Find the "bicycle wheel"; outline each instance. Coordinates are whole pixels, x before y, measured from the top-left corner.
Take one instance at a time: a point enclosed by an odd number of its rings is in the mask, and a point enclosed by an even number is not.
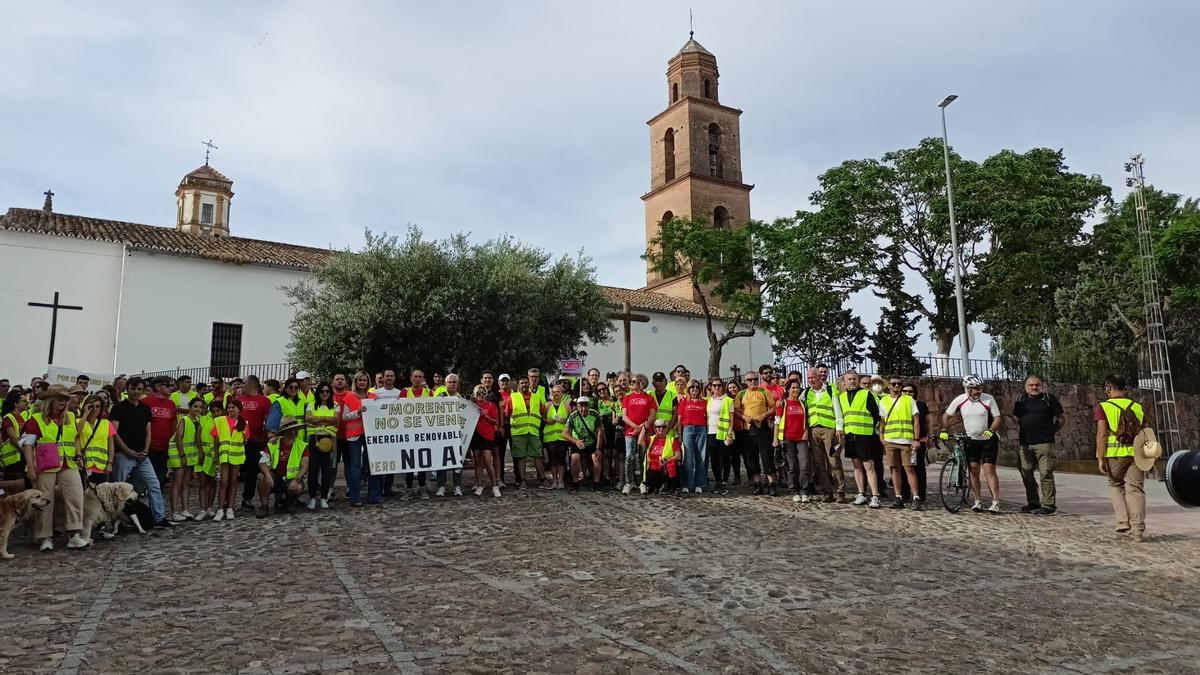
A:
[[[939,478],[940,494],[944,508],[951,513],[956,513],[965,505],[969,490],[965,475],[965,467],[956,453],[948,458],[941,469]]]

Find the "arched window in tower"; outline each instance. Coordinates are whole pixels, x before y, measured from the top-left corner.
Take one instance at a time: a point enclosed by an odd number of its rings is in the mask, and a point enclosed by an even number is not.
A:
[[[673,103],[679,101],[679,87],[678,83],[672,83],[672,91],[671,102]]]
[[[673,128],[668,128],[664,135],[664,152],[665,180],[669,182],[675,179],[676,172],[675,169],[675,149],[674,132]]]
[[[723,206],[717,206],[714,210],[712,217],[712,221],[715,228],[727,228],[731,226],[731,217],[728,210]]]
[[[708,144],[710,175],[719,178],[723,178],[723,168],[721,162],[720,150],[721,130],[718,124],[713,123],[708,126]]]
[[[711,90],[711,80],[705,79],[703,84],[704,92],[704,97],[712,99]]]

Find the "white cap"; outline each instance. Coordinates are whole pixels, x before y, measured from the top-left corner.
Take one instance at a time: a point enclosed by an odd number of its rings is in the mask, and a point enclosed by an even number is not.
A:
[[[589,403],[589,398],[586,396],[581,396],[576,399],[576,403],[582,403],[586,404]]]
[[[298,380],[311,379],[311,374],[307,371],[301,371],[297,372],[295,378]]]
[[[499,376],[498,381],[509,380],[511,380],[511,377],[506,373],[504,373]]]

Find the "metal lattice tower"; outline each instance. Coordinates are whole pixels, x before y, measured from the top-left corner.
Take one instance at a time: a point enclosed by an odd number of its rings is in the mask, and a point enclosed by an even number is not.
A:
[[[1146,332],[1145,337],[1146,356],[1154,405],[1154,420],[1157,434],[1164,451],[1164,459],[1176,450],[1182,449],[1170,363],[1156,265],[1154,257],[1152,227],[1146,199],[1143,168],[1144,160],[1141,154],[1135,154],[1125,165],[1126,172],[1132,175],[1126,179],[1127,186],[1132,187],[1135,205],[1140,266],[1144,304]]]

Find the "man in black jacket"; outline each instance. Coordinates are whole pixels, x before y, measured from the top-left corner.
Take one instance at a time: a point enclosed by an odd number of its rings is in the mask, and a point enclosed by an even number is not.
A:
[[[1014,405],[1013,414],[1018,421],[1020,450],[1019,449],[1020,470],[1027,497],[1027,505],[1020,510],[1025,513],[1048,515],[1056,511],[1055,499],[1056,493],[1053,473],[1055,432],[1063,426],[1064,419],[1062,406],[1055,396],[1046,392],[1043,381],[1037,375],[1030,375],[1025,382],[1025,393],[1018,397]],[[1040,497],[1038,482],[1035,478],[1035,469],[1040,479]]]

